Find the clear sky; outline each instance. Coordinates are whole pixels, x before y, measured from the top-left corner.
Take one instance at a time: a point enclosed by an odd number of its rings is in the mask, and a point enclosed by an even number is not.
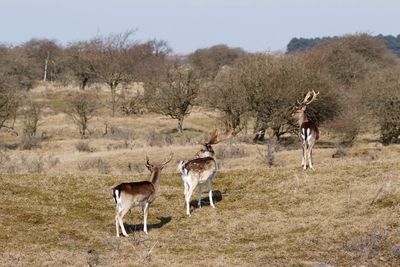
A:
[[[188,53],[200,48],[208,47],[217,44],[226,44],[231,47],[240,47],[248,51],[284,51],[288,42],[294,37],[320,37],[363,32],[373,34],[396,35],[400,34],[400,0],[240,0],[88,0],[0,0],[0,43],[17,44],[33,38],[42,38],[57,39],[62,45],[72,41],[89,39],[99,34],[119,33],[131,29],[137,29],[134,39],[144,41],[155,38],[166,40],[176,53]]]

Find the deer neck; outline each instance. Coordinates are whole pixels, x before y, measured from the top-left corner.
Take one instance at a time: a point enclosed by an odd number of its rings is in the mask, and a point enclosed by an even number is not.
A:
[[[309,119],[306,113],[304,112],[303,112],[299,114],[298,123],[300,127],[304,122],[308,122],[309,120]]]
[[[160,183],[161,170],[159,168],[155,168],[151,174],[151,180],[150,180],[154,187],[156,191],[158,191]]]

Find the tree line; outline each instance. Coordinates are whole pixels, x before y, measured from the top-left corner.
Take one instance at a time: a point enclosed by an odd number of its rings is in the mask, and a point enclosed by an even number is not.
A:
[[[366,34],[361,34],[332,38],[302,52],[285,54],[263,53],[249,53],[240,48],[232,48],[222,44],[200,49],[186,56],[176,56],[165,40],[153,40],[142,42],[132,40],[133,31],[119,33],[71,43],[63,47],[53,40],[31,40],[18,46],[0,46],[0,105],[0,127],[12,129],[19,103],[17,95],[22,91],[30,90],[38,80],[48,80],[66,85],[71,84],[79,85],[82,92],[71,97],[69,101],[71,117],[79,127],[82,137],[87,137],[89,120],[96,111],[97,99],[90,90],[84,90],[92,83],[104,83],[109,89],[109,109],[112,116],[137,114],[143,112],[156,112],[177,120],[177,130],[184,131],[184,120],[190,113],[193,106],[200,106],[218,111],[221,123],[227,128],[246,129],[252,120],[254,133],[267,129],[267,134],[279,141],[284,134],[293,132],[296,128],[290,118],[291,109],[298,99],[302,99],[308,90],[320,91],[319,99],[309,109],[309,116],[318,124],[322,124],[339,138],[339,145],[350,146],[361,131],[371,131],[379,125],[381,140],[384,144],[400,142],[400,63],[381,40]],[[118,89],[123,84],[139,83],[144,89],[132,95],[125,95]],[[262,141],[264,136],[260,136],[254,141]],[[33,105],[29,110],[38,113]]]
[[[291,39],[287,45],[287,53],[301,52],[307,49],[309,49],[319,45],[319,44],[336,39],[340,38],[342,37],[327,37],[305,38],[298,38],[296,37]],[[391,35],[384,35],[380,34],[372,37],[383,42],[388,49],[393,53],[398,56],[400,56],[400,35],[395,36]]]

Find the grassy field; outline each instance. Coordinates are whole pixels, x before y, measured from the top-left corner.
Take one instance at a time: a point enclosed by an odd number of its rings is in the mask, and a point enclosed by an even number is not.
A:
[[[111,118],[101,114],[92,121],[92,135],[86,143],[93,149],[87,153],[78,151],[76,145],[80,142],[78,132],[65,115],[50,106],[41,121],[40,129],[49,137],[41,142],[40,147],[30,150],[14,148],[20,138],[3,134],[2,138],[9,148],[2,151],[0,182],[0,244],[1,266],[261,266],[400,266],[400,145],[383,147],[371,139],[361,138],[344,158],[332,158],[335,148],[329,137],[325,136],[314,151],[315,171],[302,171],[300,164],[300,151],[297,143],[281,148],[274,155],[274,164],[270,169],[259,155],[266,150],[265,146],[241,142],[247,138],[241,135],[231,143],[215,145],[219,165],[219,171],[213,185],[216,208],[208,207],[207,193],[203,195],[204,207],[195,208],[191,217],[185,215],[182,181],[177,171],[177,160],[190,158],[200,147],[196,143],[204,139],[211,128],[219,126],[213,112],[194,111],[185,122],[186,133],[182,136],[172,131],[176,122],[153,114],[139,116]],[[144,167],[144,158],[147,153],[153,161],[160,161],[174,151],[174,159],[162,173],[160,193],[148,212],[149,235],[143,234],[143,217],[138,207],[124,218],[129,230],[129,238],[115,237],[115,208],[110,189],[120,182],[146,180],[150,175]],[[105,120],[116,126],[114,133],[106,136],[101,135]],[[36,98],[43,98],[45,93],[37,93]],[[195,192],[193,205],[198,196]]]

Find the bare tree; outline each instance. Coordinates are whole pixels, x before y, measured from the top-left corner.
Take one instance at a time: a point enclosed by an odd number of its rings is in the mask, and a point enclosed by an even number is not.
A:
[[[231,48],[225,45],[216,45],[211,47],[197,50],[189,56],[189,61],[193,66],[199,70],[202,76],[210,79],[214,79],[218,72],[221,67],[227,65],[232,65],[235,60],[245,55],[247,53],[240,48]]]
[[[162,57],[168,55],[172,50],[169,46],[167,41],[163,40],[151,39],[153,40],[149,40],[146,44],[150,45],[152,49],[154,55],[160,57],[160,56]]]
[[[32,88],[37,77],[37,72],[36,74],[34,65],[32,61],[28,56],[25,50],[18,47],[11,47],[0,45],[0,73],[5,76],[3,78],[7,77],[7,84],[12,83],[16,88],[28,90]]]
[[[226,131],[233,128],[238,130],[238,131],[246,125],[247,121],[247,116],[249,112],[249,106],[246,100],[246,95],[243,86],[238,78],[238,69],[228,66],[222,67],[212,83],[208,86],[204,86],[204,90],[202,90],[202,97],[211,107],[219,109],[223,114],[222,118]]]
[[[0,129],[4,128],[15,133],[16,133],[13,128],[17,113],[17,110],[19,106],[19,100],[18,93],[15,88],[17,82],[12,80],[8,77],[1,73],[0,74]]]
[[[57,71],[57,59],[62,52],[62,48],[59,46],[55,40],[43,39],[32,39],[29,41],[24,43],[21,47],[25,51],[27,55],[31,60],[33,66],[38,70],[38,76],[41,71],[42,73],[43,81],[47,81],[49,79],[54,81]],[[39,79],[39,75],[37,78]]]
[[[151,111],[171,117],[178,120],[178,124],[177,128],[179,132],[183,132],[183,122],[185,117],[190,114],[193,105],[195,100],[198,95],[200,87],[200,80],[199,73],[194,69],[188,66],[180,65],[177,61],[166,65],[159,75],[156,75],[153,80],[145,84],[145,95],[148,101],[148,107]]]
[[[311,88],[323,92],[323,96],[317,105],[310,110],[310,116],[318,123],[334,115],[336,111],[335,99],[332,95],[331,85],[329,81],[326,77],[320,76],[318,72],[312,72],[306,68],[301,57],[292,56],[256,54],[242,58],[236,66],[239,70],[238,75],[245,92],[250,111],[252,111],[256,119],[255,132],[269,128],[278,141],[283,134],[290,132],[294,129],[289,114],[290,108],[303,93]]]
[[[66,49],[65,53],[66,57],[65,61],[72,75],[79,83],[80,89],[84,90],[90,81],[95,78],[92,62],[93,53],[91,53],[92,45],[94,45],[89,42],[85,41],[77,41],[79,42],[70,43]]]
[[[380,130],[380,137],[383,144],[387,145],[395,143],[400,143],[400,80],[399,76],[400,68],[398,65],[397,68],[391,68],[383,69],[371,75],[369,79],[364,83],[365,89],[365,98],[373,116],[367,116],[366,125],[373,119],[377,120]]]
[[[69,104],[69,108],[68,113],[71,117],[73,121],[78,127],[82,139],[83,138],[87,138],[89,122],[95,113],[97,109],[97,105],[95,97],[91,94],[84,92],[83,93],[79,93],[75,95],[70,99]]]
[[[41,106],[37,103],[34,102],[30,102],[27,107],[24,111],[23,114],[24,118],[23,123],[24,127],[23,130],[23,134],[31,137],[36,136],[37,131],[41,114]]]
[[[111,100],[112,116],[114,116],[116,111],[118,98],[117,91],[117,86],[123,82],[129,82],[132,78],[129,71],[130,65],[134,63],[130,56],[131,49],[137,44],[129,39],[134,32],[133,30],[118,34],[112,34],[106,37],[99,37],[91,40],[91,67],[98,80],[105,83],[109,86],[111,93]]]

